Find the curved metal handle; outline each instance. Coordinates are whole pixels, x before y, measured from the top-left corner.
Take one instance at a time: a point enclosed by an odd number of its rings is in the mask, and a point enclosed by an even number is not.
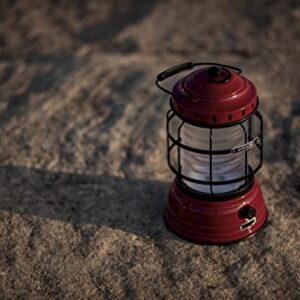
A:
[[[227,68],[235,70],[237,73],[241,73],[242,71],[241,69],[233,66],[210,62],[202,62],[196,63],[188,62],[170,68],[162,72],[157,75],[155,83],[158,88],[167,93],[173,96],[172,92],[166,89],[158,83],[178,73],[192,69],[197,66],[202,66],[207,65],[218,66]]]

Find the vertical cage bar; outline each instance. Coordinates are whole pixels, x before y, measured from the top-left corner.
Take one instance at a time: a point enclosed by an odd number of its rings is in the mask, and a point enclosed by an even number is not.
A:
[[[247,176],[248,172],[248,152],[246,149],[245,154],[245,176]],[[244,141],[246,145],[248,141],[247,131],[243,123],[240,124],[243,130],[244,134]]]
[[[181,171],[182,167],[181,166],[181,150],[179,146],[177,146],[177,150],[178,152],[177,156],[178,160],[178,171],[180,175],[182,174]],[[183,127],[184,123],[183,121],[178,128],[177,135],[177,139],[180,144],[181,141],[181,134],[180,136],[182,125]]]
[[[212,178],[212,138],[213,130],[214,129],[210,128],[210,137],[209,141],[210,139],[209,146],[209,167],[210,175],[209,173],[210,183],[210,189],[211,195],[215,194],[213,193]]]
[[[171,149],[169,135],[169,123],[172,118],[173,118],[174,114],[171,108],[167,113],[167,120],[166,124],[167,136],[167,158],[168,164],[170,167],[171,163],[170,158],[170,153]]]
[[[252,133],[253,125],[253,121],[254,115],[251,115],[248,120],[248,141],[251,141],[253,138],[253,131]],[[249,171],[251,162],[249,160],[249,166],[247,166],[248,170],[249,173]]]
[[[260,132],[259,136],[260,134],[261,144],[260,160],[260,165],[262,165],[263,161],[263,141],[264,143],[263,136],[263,119],[261,114],[257,111],[257,114],[259,118],[260,122]]]
[[[253,116],[250,116],[249,121],[248,119],[249,127],[249,136],[248,134],[249,140],[252,140],[252,120]]]

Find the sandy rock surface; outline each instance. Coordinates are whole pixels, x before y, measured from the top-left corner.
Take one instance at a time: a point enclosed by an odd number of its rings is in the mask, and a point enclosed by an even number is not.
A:
[[[46,1],[24,1],[1,1],[0,8],[0,289],[0,299],[276,299],[300,299],[300,109],[299,68],[300,10],[299,1],[163,1]],[[168,98],[154,87],[154,77],[163,69],[189,60],[196,61],[217,61],[240,66],[257,87],[265,120],[265,164],[259,175],[270,216],[267,228],[254,237],[230,246],[200,246],[184,241],[167,230],[162,219],[166,196],[173,176],[167,167],[165,152],[165,115],[168,108]]]

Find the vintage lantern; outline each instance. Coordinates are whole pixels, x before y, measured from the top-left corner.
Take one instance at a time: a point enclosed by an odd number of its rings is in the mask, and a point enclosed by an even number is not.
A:
[[[263,154],[263,122],[261,114],[257,111],[258,99],[255,87],[250,81],[240,74],[241,70],[235,67],[214,63],[193,63],[189,62],[169,69],[157,75],[156,85],[161,89],[171,95],[170,104],[170,109],[167,114],[167,154],[169,167],[177,175],[170,190],[164,216],[166,223],[170,229],[179,235],[194,242],[210,244],[225,244],[237,241],[250,236],[257,232],[266,222],[268,214],[263,198],[260,186],[254,175],[262,166]],[[197,66],[204,66],[182,78],[176,83],[171,91],[161,86],[160,82],[179,72],[190,70]]]

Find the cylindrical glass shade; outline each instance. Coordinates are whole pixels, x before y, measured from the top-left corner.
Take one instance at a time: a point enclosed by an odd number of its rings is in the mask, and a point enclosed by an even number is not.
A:
[[[246,164],[244,151],[235,153],[212,155],[212,166],[211,179],[210,176],[210,155],[195,153],[184,149],[180,149],[181,159],[181,170],[182,174],[190,178],[206,181],[225,181],[234,179],[245,176],[245,172]],[[224,128],[214,128],[212,131],[208,128],[200,128],[186,123],[182,126],[180,135],[182,144],[199,149],[210,150],[210,134],[212,138],[212,144],[211,151],[230,149],[236,146],[245,144],[245,132],[248,138],[248,129],[247,122],[244,123]],[[187,186],[197,191],[207,193],[213,192],[214,194],[230,192],[236,190],[245,183],[245,179],[231,184],[212,185],[212,190],[209,185],[195,183],[185,180],[183,180]]]

